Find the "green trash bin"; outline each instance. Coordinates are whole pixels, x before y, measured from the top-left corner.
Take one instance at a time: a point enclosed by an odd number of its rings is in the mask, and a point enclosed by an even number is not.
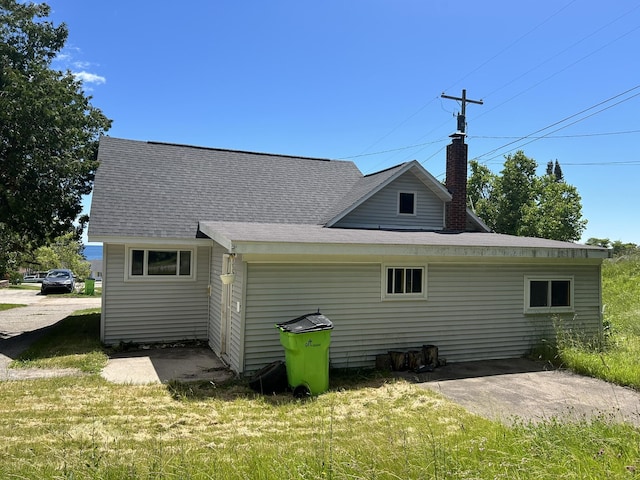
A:
[[[95,279],[91,278],[89,278],[85,280],[85,284],[84,293],[87,295],[94,295],[95,293]]]
[[[285,361],[288,383],[296,396],[300,397],[310,395],[316,395],[327,391],[329,387],[329,351],[331,331],[333,327],[332,322],[325,316],[318,312],[302,316],[276,326],[280,331],[280,341],[285,350]]]

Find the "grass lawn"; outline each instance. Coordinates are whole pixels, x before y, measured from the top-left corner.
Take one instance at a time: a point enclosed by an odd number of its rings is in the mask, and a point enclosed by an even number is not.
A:
[[[254,393],[240,382],[219,386],[209,384],[132,386],[110,384],[96,375],[91,376],[6,382],[0,386],[0,478],[77,479],[288,479],[420,479],[425,478],[470,479],[572,479],[633,478],[636,466],[640,469],[640,431],[631,427],[600,421],[569,424],[553,421],[538,425],[520,425],[509,428],[470,414],[434,393],[407,382],[374,377],[337,379],[328,393],[307,401],[297,400],[290,395],[262,396]]]
[[[26,368],[30,367],[43,368],[76,368],[86,373],[99,373],[107,363],[108,358],[99,340],[100,316],[100,309],[90,309],[76,312],[58,323],[47,336],[43,337],[34,343],[10,364],[12,368]]]
[[[0,303],[0,311],[8,310],[11,309],[15,308],[24,307],[27,305],[23,304],[14,304]]]
[[[135,386],[110,384],[96,374],[74,377],[0,382],[0,478],[55,479],[466,479],[630,479],[640,477],[640,429],[604,418],[568,423],[559,418],[536,424],[524,423],[509,427],[473,415],[430,390],[383,375],[364,374],[332,375],[330,392],[308,400],[298,400],[289,395],[263,396],[252,392],[241,379],[221,385],[206,383]],[[623,383],[639,368],[626,361],[640,337],[637,266],[612,262],[604,267],[604,295],[611,332],[606,349],[596,352],[574,345],[559,352],[568,364],[572,349],[576,351],[574,368],[583,370],[591,358],[608,367],[589,373],[611,372],[621,364]],[[105,355],[97,340],[97,311],[79,312],[61,323],[64,334],[41,340],[20,362],[25,365],[51,366],[59,358],[71,359],[64,366],[94,365],[85,371],[99,371],[100,362],[85,360],[95,354]]]

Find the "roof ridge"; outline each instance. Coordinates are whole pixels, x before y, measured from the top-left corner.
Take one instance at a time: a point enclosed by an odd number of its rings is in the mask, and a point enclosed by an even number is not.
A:
[[[362,177],[364,178],[377,175],[378,175],[403,166],[409,163],[413,162],[414,161],[409,161],[407,162],[403,162],[399,164],[389,167],[385,169],[367,174]]]
[[[336,160],[324,158],[302,156],[296,155],[280,154],[274,153],[258,152],[243,150],[228,149],[193,145],[168,142],[152,141],[148,141],[145,143],[152,145],[160,145],[178,147],[197,149],[203,150],[249,154],[256,155],[302,159],[329,162],[336,162],[341,160]]]

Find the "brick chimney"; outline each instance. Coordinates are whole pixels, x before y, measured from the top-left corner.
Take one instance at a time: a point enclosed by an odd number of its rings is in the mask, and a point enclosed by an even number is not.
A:
[[[453,197],[451,202],[446,206],[445,227],[445,231],[459,232],[465,230],[467,218],[466,211],[467,183],[467,164],[468,146],[464,142],[464,133],[456,133],[452,135],[452,142],[446,147],[446,178],[445,185]]]

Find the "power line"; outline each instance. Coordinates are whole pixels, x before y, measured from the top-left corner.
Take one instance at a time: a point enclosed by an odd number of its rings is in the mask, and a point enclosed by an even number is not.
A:
[[[401,151],[413,148],[426,146],[439,143],[448,139],[448,137],[444,137],[437,140],[429,142],[417,144],[410,145],[402,147],[375,152],[358,154],[358,155],[347,156],[338,158],[338,160],[344,160],[358,158],[367,156],[371,156],[388,153]]]
[[[600,32],[601,31],[640,8],[640,3],[630,10],[617,17],[606,24],[580,39],[569,46],[513,79],[483,97],[487,98],[497,92],[514,83],[525,76],[571,49]],[[585,56],[532,86],[504,102],[483,113],[485,114],[512,100],[523,93],[537,86],[547,80],[569,68],[592,55],[636,30],[640,27],[636,27],[631,30]]]
[[[608,161],[596,162],[577,162],[573,163],[569,162],[562,162],[562,166],[597,166],[620,165],[640,165],[640,160],[633,160],[629,161],[614,161],[606,162]]]
[[[554,127],[591,110],[640,88],[640,84],[639,84],[621,93],[615,95],[594,105],[580,111],[542,128],[511,142],[509,142],[481,155],[476,158],[481,158],[490,155],[506,147],[527,139],[531,138],[535,135],[548,129]],[[630,99],[638,95],[638,93],[617,103],[595,113],[598,113]],[[561,129],[557,129],[539,138],[547,138],[547,136]],[[594,115],[590,115],[578,121],[581,121]],[[564,128],[578,122],[574,122],[561,128]],[[535,137],[532,141],[539,139]]]
[[[457,81],[445,91],[451,89],[492,61],[510,49],[516,44],[539,28],[540,27],[545,24],[564,10],[577,1],[573,0],[561,8],[531,29],[512,42],[507,46],[494,55]]]
[[[564,6],[559,9],[534,27],[519,37],[497,53],[468,73],[444,91],[449,90],[477,71],[479,70],[511,48],[516,44],[566,9],[578,0],[572,0]],[[379,138],[367,147],[358,155],[354,157],[345,157],[348,158],[354,158],[365,155],[369,150],[394,133],[401,127],[403,126],[410,120],[419,114],[439,97],[435,97],[430,100],[413,113],[407,117],[391,129],[390,131]]]
[[[439,140],[376,152],[368,153],[370,149],[394,133],[435,101],[439,97],[434,97],[416,111],[399,123],[387,133],[371,144],[360,154],[343,158],[356,158],[394,152],[398,152],[412,148],[439,143]],[[478,118],[489,113],[563,72],[630,34],[639,29],[639,25],[589,53],[512,97],[475,117],[474,119]],[[499,88],[489,93],[486,97],[493,94],[518,80],[529,73],[569,50],[640,8],[640,4],[615,18],[571,45]],[[457,81],[455,85],[480,69],[511,48],[521,40],[530,34],[575,3],[577,0],[573,0],[561,8],[541,22]],[[579,137],[579,135],[550,137],[551,133],[538,137],[534,137],[535,133],[543,131],[600,105],[600,103],[586,110],[573,115],[524,137],[520,137],[515,140],[481,156],[486,156],[504,147],[524,139],[528,138],[532,141],[544,138],[562,138]],[[608,135],[631,133],[636,133],[636,131],[618,132],[583,135],[585,136]],[[420,137],[424,138],[441,127],[444,123]],[[422,161],[425,162],[437,154],[437,153]],[[473,137],[468,138],[493,138],[491,137]],[[515,137],[503,137],[506,139]]]
[[[640,133],[640,130],[629,130],[627,131],[611,132],[593,133],[581,134],[565,135],[561,135],[553,136],[549,135],[534,137],[530,135],[525,138],[543,139],[544,138],[554,139],[565,138],[576,138],[587,137],[608,136],[629,134]],[[519,136],[486,136],[470,135],[466,138],[473,139],[521,139],[525,137]]]
[[[640,95],[640,93],[637,93],[612,105],[608,106],[597,111],[585,117],[578,119],[551,132],[550,131],[548,135],[552,135],[551,134],[583,121],[602,112],[607,110],[627,101]],[[533,142],[539,140],[539,138],[535,138],[527,142],[505,152],[503,153],[507,153],[512,151],[516,148],[520,148]],[[546,135],[540,138],[547,138],[547,135]],[[497,156],[489,159],[497,158]]]

